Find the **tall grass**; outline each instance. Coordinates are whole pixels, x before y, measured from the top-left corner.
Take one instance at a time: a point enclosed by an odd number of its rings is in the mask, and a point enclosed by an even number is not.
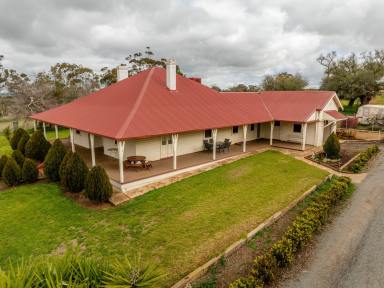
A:
[[[90,257],[84,257],[76,252],[69,252],[63,256],[31,258],[28,260],[22,260],[14,264],[10,263],[4,270],[0,270],[0,288],[70,288],[74,287],[79,288],[95,288],[99,287],[112,288],[157,287],[159,282],[165,276],[153,266],[143,263],[139,257],[135,262],[130,262],[128,258],[111,263],[98,261],[97,259]]]

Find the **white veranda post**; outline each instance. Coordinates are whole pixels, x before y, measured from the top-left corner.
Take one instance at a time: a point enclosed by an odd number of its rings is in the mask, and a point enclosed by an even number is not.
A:
[[[35,119],[33,122],[34,127],[34,131],[37,131],[37,122]]]
[[[178,134],[172,134],[173,153],[173,169],[177,169],[177,152],[178,138]]]
[[[246,148],[247,134],[247,125],[243,125],[243,152],[246,152]]]
[[[56,139],[59,139],[58,127],[59,126],[55,125],[55,133]]]
[[[91,153],[92,166],[95,166],[96,164],[95,154],[94,139],[94,134],[89,134],[90,139]]]
[[[273,135],[274,125],[274,121],[270,122],[270,144],[272,147],[273,141]]]
[[[217,133],[217,129],[212,129],[213,146],[212,150],[213,152],[213,160],[216,160],[216,149]]]
[[[303,129],[302,130],[303,137],[302,140],[302,149],[304,152],[306,143],[307,129],[307,123],[303,123],[302,126]]]
[[[72,128],[69,129],[70,134],[70,138],[71,148],[72,152],[75,152],[74,136],[74,132]]]
[[[119,167],[120,183],[124,183],[124,169],[123,165],[124,157],[124,153],[125,141],[117,141],[118,154],[119,160]]]
[[[45,122],[43,122],[43,129],[44,137],[47,138],[46,129]]]

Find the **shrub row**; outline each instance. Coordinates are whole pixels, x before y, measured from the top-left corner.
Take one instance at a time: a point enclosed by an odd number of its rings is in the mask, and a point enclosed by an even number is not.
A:
[[[314,234],[326,221],[330,213],[341,199],[342,200],[350,189],[350,179],[346,177],[333,177],[327,190],[316,195],[313,201],[296,217],[294,221],[284,234],[280,240],[274,243],[269,251],[263,255],[259,256],[255,258],[251,272],[249,276],[239,279],[231,284],[229,288],[235,288],[262,287],[274,280],[279,268],[286,267],[290,265],[295,258],[296,254],[309,242]]]
[[[94,258],[81,256],[77,253],[68,252],[66,255],[53,257],[44,257],[32,258],[26,261],[21,261],[15,264],[10,265],[3,270],[0,267],[0,287],[48,288],[57,287],[80,287],[84,288],[111,287],[159,287],[161,281],[165,275],[160,272],[156,267],[142,263],[140,260],[130,261],[126,257],[118,261],[112,262],[102,262]]]
[[[348,170],[354,173],[358,173],[362,171],[365,167],[369,160],[380,151],[378,146],[376,145],[369,147],[368,149],[360,153],[360,154],[355,160],[349,167],[347,167]]]

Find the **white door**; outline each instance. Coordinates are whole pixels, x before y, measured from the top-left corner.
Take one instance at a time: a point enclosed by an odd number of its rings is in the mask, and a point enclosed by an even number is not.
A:
[[[170,136],[163,136],[161,140],[161,158],[167,158],[173,156],[172,145],[172,137]]]

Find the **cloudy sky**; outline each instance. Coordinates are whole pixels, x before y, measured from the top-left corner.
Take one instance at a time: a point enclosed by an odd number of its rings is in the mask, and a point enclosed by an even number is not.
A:
[[[47,70],[51,64],[63,61],[82,64],[98,71],[101,67],[118,65],[124,61],[124,57],[149,45],[158,57],[174,58],[184,71],[191,76],[201,76],[206,84],[215,84],[224,87],[239,83],[257,84],[265,74],[286,71],[293,73],[300,72],[309,80],[312,87],[318,85],[322,72],[322,67],[315,61],[319,54],[334,50],[341,54],[384,48],[383,20],[384,0],[350,0],[346,1],[324,0],[291,0],[287,1],[231,0],[212,1],[208,0],[148,0],[61,0],[0,0],[0,54],[5,55],[5,66],[32,74],[40,70]]]

